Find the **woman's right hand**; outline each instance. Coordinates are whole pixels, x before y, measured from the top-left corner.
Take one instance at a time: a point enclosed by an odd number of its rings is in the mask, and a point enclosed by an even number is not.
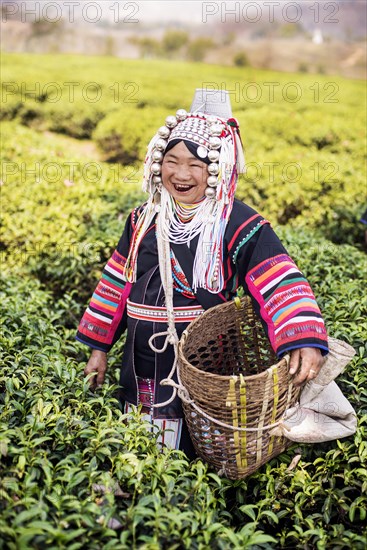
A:
[[[93,350],[84,371],[85,376],[95,373],[97,374],[90,377],[89,382],[91,389],[95,389],[96,387],[100,387],[103,383],[105,378],[105,374],[107,369],[107,353],[99,350],[93,349]]]

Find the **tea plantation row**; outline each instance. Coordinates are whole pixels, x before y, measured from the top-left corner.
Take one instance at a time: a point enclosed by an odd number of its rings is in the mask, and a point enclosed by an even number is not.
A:
[[[294,222],[307,224],[306,211],[311,229],[286,227],[276,229],[290,252],[311,281],[331,334],[352,344],[358,353],[338,382],[359,414],[358,433],[347,439],[316,446],[294,446],[243,481],[231,482],[210,471],[200,460],[190,464],[182,453],[156,449],[155,439],[137,415],[123,416],[115,398],[117,375],[123,344],[120,340],[111,353],[108,380],[101,390],[92,394],[82,374],[89,350],[74,340],[77,323],[104,264],[119,237],[127,213],[144,198],[139,190],[140,169],[102,162],[91,145],[60,134],[45,133],[20,119],[19,110],[14,119],[3,122],[2,251],[1,349],[0,474],[0,549],[52,548],[87,549],[241,549],[245,548],[364,549],[366,545],[367,373],[367,302],[365,294],[365,253],[347,244],[338,245],[320,236],[330,222],[323,221],[318,232],[312,231],[315,200],[308,199],[312,186],[302,196],[311,202]],[[129,67],[129,75],[145,83],[143,69],[153,78],[156,67],[111,60],[96,61],[99,69],[79,58],[61,56],[59,66],[55,69],[47,56],[8,56],[15,62],[8,79],[31,82],[38,64],[37,78],[66,82],[77,74],[81,83],[105,75],[106,87],[118,67]],[[281,123],[278,104],[277,122],[271,131],[256,113],[268,107],[264,104],[246,105],[243,114],[253,121],[248,132],[256,136],[247,152],[249,161],[273,144],[292,156],[295,149],[318,160],[328,146],[317,151],[308,141],[311,130],[299,125],[299,139]],[[275,208],[284,205],[283,188],[242,180],[239,193],[276,222]],[[167,90],[162,87],[161,94],[143,84],[145,96],[162,110],[153,127],[159,126],[167,108],[172,109],[181,96],[171,63],[164,64]],[[362,179],[361,156],[357,139],[352,139],[353,155],[349,155],[356,177],[347,189],[356,193]],[[46,100],[36,102],[40,115],[33,120],[49,129],[55,113],[48,113]],[[328,217],[334,208],[335,189],[326,192],[319,205]],[[186,99],[202,75],[187,64]],[[89,105],[67,105],[62,106],[76,120]],[[351,122],[355,109],[348,98],[338,107]],[[115,106],[107,101],[97,104],[105,109],[101,125]],[[351,96],[361,84],[343,81]],[[221,76],[220,68],[208,68],[208,79]],[[344,164],[347,160],[340,149],[332,154]],[[289,468],[295,455],[302,455],[296,468]],[[361,230],[353,218],[354,234]],[[340,186],[336,196],[346,197]],[[331,148],[340,146],[339,137]],[[274,79],[287,78],[273,73]]]
[[[99,393],[90,393],[82,374],[85,351],[74,339],[74,329],[69,328],[70,319],[79,313],[79,305],[69,294],[57,301],[34,280],[8,274],[3,282],[5,290],[2,317],[4,323],[1,380],[2,399],[0,448],[1,452],[1,507],[0,524],[2,548],[122,548],[238,548],[365,548],[366,469],[367,401],[364,362],[367,354],[363,344],[366,311],[361,304],[362,292],[355,292],[355,283],[345,289],[355,296],[355,302],[332,309],[340,300],[341,280],[325,302],[329,315],[338,317],[335,324],[328,323],[333,333],[353,342],[359,349],[358,356],[343,377],[342,386],[360,414],[359,429],[354,438],[322,445],[293,448],[262,468],[246,480],[235,482],[220,479],[199,461],[190,464],[180,452],[157,451],[153,438],[137,415],[122,416],[114,396],[115,369],[121,344],[114,350],[108,382]],[[335,253],[330,253],[323,265],[332,278],[326,276],[325,283],[331,283],[335,274]],[[357,253],[350,255],[356,267],[351,270],[349,262],[341,266],[345,275],[356,275],[361,257]],[[295,470],[288,470],[292,457],[299,452],[303,455]],[[99,494],[102,484],[111,490],[107,495]],[[306,255],[306,261],[313,263],[312,255]],[[351,324],[360,326],[358,333]],[[290,241],[295,236],[287,231]]]
[[[154,60],[150,62],[74,56],[58,56],[56,65],[52,56],[4,54],[2,94],[3,104],[2,119],[19,121],[23,125],[42,130],[48,130],[77,138],[93,139],[100,149],[104,160],[126,164],[140,163],[144,157],[147,142],[169,113],[174,113],[178,105],[189,109],[195,87],[207,86],[218,90],[226,88],[230,91],[234,114],[239,119],[249,164],[248,172],[239,184],[239,197],[249,200],[279,223],[297,226],[313,227],[336,243],[362,244],[362,240],[357,221],[364,207],[366,174],[364,166],[365,153],[364,140],[365,105],[361,100],[365,93],[365,83],[336,77],[279,73],[248,68],[234,68]]]
[[[74,182],[33,181],[31,176],[22,186],[19,173],[3,185],[4,211],[4,259],[9,267],[2,273],[4,279],[1,388],[2,392],[1,433],[1,527],[3,548],[197,548],[273,548],[275,543],[282,548],[304,547],[309,548],[363,548],[367,479],[364,467],[367,455],[366,437],[367,401],[365,363],[366,359],[367,307],[363,289],[365,260],[363,253],[347,245],[338,246],[311,233],[278,228],[280,235],[311,281],[327,320],[330,333],[351,342],[359,353],[339,383],[359,412],[360,424],[356,436],[340,442],[289,450],[246,480],[235,482],[219,479],[200,462],[189,464],[181,453],[158,452],[154,444],[154,435],[147,433],[138,416],[130,417],[126,425],[114,397],[116,374],[123,341],[112,352],[109,379],[101,392],[94,394],[89,391],[82,374],[88,350],[74,340],[75,327],[101,268],[119,236],[125,215],[141,198],[134,187],[119,192],[108,166],[104,166],[105,176],[101,184],[87,182],[76,172]],[[82,165],[88,160],[76,154],[74,142],[67,146],[56,137],[51,141],[31,130],[8,123],[13,158],[29,158],[40,164],[65,157]],[[113,487],[118,481],[121,494],[100,495],[100,485]],[[293,456],[301,451],[302,457],[296,470],[287,470]]]

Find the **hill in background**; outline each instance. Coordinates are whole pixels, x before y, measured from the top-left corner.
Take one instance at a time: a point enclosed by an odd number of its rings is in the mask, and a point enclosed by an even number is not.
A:
[[[100,3],[100,12],[80,6],[74,13],[61,8],[57,12],[54,1],[46,10],[42,9],[42,3],[13,2],[10,10],[8,2],[2,5],[2,50],[8,52],[53,53],[74,53],[88,55],[105,55],[123,58],[146,58],[161,57],[192,60],[225,65],[239,65],[293,72],[304,72],[340,75],[353,78],[366,78],[366,2],[321,2],[315,3],[297,2],[274,6],[274,11],[259,1],[258,12],[245,6],[253,3],[239,2],[188,2],[183,10],[181,2],[161,2],[129,2],[130,10],[123,7],[116,12],[116,3],[106,2]]]

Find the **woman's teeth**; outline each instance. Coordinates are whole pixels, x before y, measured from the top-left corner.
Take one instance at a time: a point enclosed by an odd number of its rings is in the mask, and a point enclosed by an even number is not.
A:
[[[181,185],[175,184],[174,186],[176,190],[180,192],[184,192],[189,190],[193,188],[193,186],[189,185]]]

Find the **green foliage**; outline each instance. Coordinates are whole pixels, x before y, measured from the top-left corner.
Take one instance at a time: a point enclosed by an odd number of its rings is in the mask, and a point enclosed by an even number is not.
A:
[[[180,548],[238,548],[249,540],[261,544],[273,539],[260,531],[255,523],[235,534],[231,525],[224,497],[219,494],[220,480],[200,461],[190,464],[182,453],[158,449],[156,442],[157,433],[152,433],[137,413],[123,415],[115,398],[114,369],[100,393],[91,392],[83,375],[84,346],[74,341],[74,331],[65,327],[64,310],[74,303],[70,296],[55,304],[50,294],[41,289],[39,283],[6,274],[3,281],[4,294],[1,313],[3,324],[0,387],[1,391],[0,436],[1,468],[0,509],[1,548],[46,547],[65,548],[113,548],[159,547]]]
[[[309,71],[309,65],[305,62],[301,62],[300,64],[299,62],[298,71],[301,73],[308,73]]]
[[[72,80],[75,72],[82,83],[96,79],[108,91],[118,67],[126,69],[139,86],[138,103],[118,105],[111,98],[94,106],[83,102],[52,104],[45,98],[36,100],[14,95],[5,103],[3,131],[2,218],[1,252],[2,260],[0,411],[0,549],[54,548],[83,549],[240,549],[303,548],[319,550],[326,548],[365,550],[366,545],[367,373],[367,340],[366,257],[353,244],[359,243],[358,226],[363,190],[362,117],[357,118],[354,103],[362,84],[338,80],[344,95],[341,104],[316,104],[307,94],[310,76],[299,76],[305,99],[300,103],[232,101],[241,125],[249,163],[279,162],[281,167],[291,160],[302,164],[302,180],[290,182],[292,173],[274,172],[274,181],[262,174],[254,176],[253,166],[241,180],[238,195],[279,224],[277,231],[288,250],[311,282],[331,335],[349,342],[358,352],[338,382],[358,413],[358,430],[353,437],[316,446],[294,446],[246,479],[235,482],[220,478],[199,460],[190,464],[182,453],[157,449],[155,436],[137,413],[123,414],[115,397],[124,338],[111,350],[108,377],[102,389],[91,393],[82,373],[89,351],[74,338],[77,324],[102,268],[118,240],[128,212],[145,199],[139,190],[141,168],[104,163],[91,143],[69,137],[78,134],[75,123],[97,112],[103,118],[87,131],[101,147],[106,159],[129,163],[143,158],[147,141],[169,113],[203,80],[204,66],[156,62],[147,64],[106,59],[88,64],[86,58],[61,57],[58,69],[47,56],[5,56],[13,65],[6,65],[5,80],[34,81],[35,65],[38,79]],[[225,69],[229,90],[238,79],[256,78],[251,69]],[[321,168],[315,182],[315,163],[337,162],[339,179],[333,183]],[[206,81],[223,82],[224,68],[205,68]],[[115,157],[105,142],[110,135],[118,135],[116,149],[127,158]],[[64,127],[53,133],[58,113],[64,112]],[[159,73],[163,75],[156,87],[144,85]],[[272,75],[283,87],[289,76]],[[35,111],[34,119],[20,116],[27,109]],[[256,73],[258,79],[272,79],[268,73]],[[294,455],[302,455],[296,467],[292,466]]]
[[[249,65],[249,61],[247,56],[245,52],[239,52],[234,56],[233,61],[234,65],[237,67],[245,67]]]
[[[179,51],[182,47],[188,43],[189,38],[187,33],[183,31],[175,30],[167,30],[164,35],[162,39],[162,50],[164,54],[168,57],[170,57]]]
[[[92,138],[100,148],[105,161],[127,164],[144,161],[146,144],[169,113],[173,113],[178,105],[188,109],[192,92],[201,82],[218,89],[225,87],[230,91],[234,114],[239,119],[249,168],[239,185],[239,196],[278,223],[315,228],[323,235],[335,242],[363,245],[363,232],[358,222],[360,211],[366,201],[364,133],[364,105],[358,100],[365,92],[365,83],[327,76],[304,74],[293,75],[255,70],[250,67],[225,67],[154,60],[146,61],[121,60],[112,58],[96,59],[64,55],[59,57],[56,65],[53,56],[3,54],[3,120],[13,120],[38,131],[53,131],[80,139]]]
[[[204,58],[207,52],[214,47],[215,44],[211,38],[204,37],[200,37],[191,41],[188,47],[188,58],[193,61],[203,61]]]
[[[129,106],[115,113],[108,115],[99,125],[93,135],[93,137],[103,152],[105,160],[109,162],[118,162],[122,164],[133,164],[140,160],[144,159],[147,144],[155,133],[165,118],[165,111],[161,108],[152,108]]]
[[[143,58],[155,57],[158,56],[161,50],[161,45],[159,41],[153,38],[147,37],[139,37],[134,35],[130,37],[129,42],[134,45],[138,46],[140,52],[140,56]]]
[[[278,29],[278,33],[280,37],[287,38],[287,39],[296,37],[298,35],[303,33],[303,29],[301,25],[298,23],[285,23]]]
[[[141,174],[132,168],[112,167],[101,162],[92,161],[76,151],[75,142],[55,135],[52,140],[27,128],[3,122],[4,133],[3,146],[2,202],[1,259],[10,267],[26,272],[28,276],[37,277],[57,298],[72,288],[77,289],[82,303],[89,297],[102,266],[108,259],[122,232],[126,215],[136,203]],[[44,169],[48,165],[58,169],[54,172]],[[26,157],[26,166],[21,165]]]

